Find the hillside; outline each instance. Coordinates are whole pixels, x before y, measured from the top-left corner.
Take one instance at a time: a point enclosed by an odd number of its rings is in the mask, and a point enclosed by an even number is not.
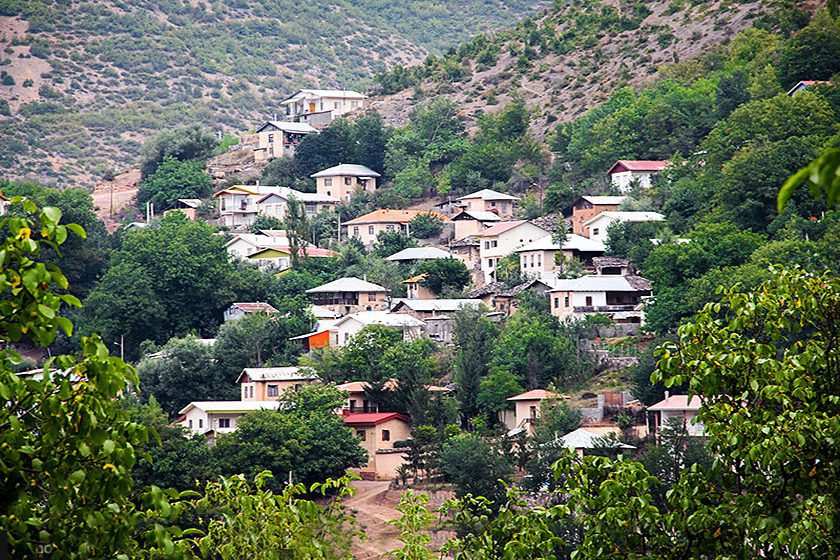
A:
[[[423,100],[445,95],[461,106],[461,116],[473,123],[480,113],[503,107],[515,96],[521,96],[532,113],[532,128],[537,138],[542,139],[555,121],[567,122],[606,100],[613,91],[624,86],[639,87],[667,74],[670,64],[688,61],[727,43],[739,32],[753,25],[767,14],[779,10],[778,2],[756,0],[701,2],[665,0],[646,1],[604,0],[585,0],[552,5],[536,18],[524,20],[514,29],[503,33],[480,35],[444,57],[430,57],[419,66],[398,69],[377,77],[383,94],[372,103],[390,125],[405,125],[412,107]]]
[[[345,0],[322,5],[279,0],[208,2],[202,0],[53,2],[48,0],[0,0],[0,71],[0,140],[6,148],[0,154],[0,173],[12,177],[32,177],[69,184],[87,184],[112,170],[122,170],[135,164],[143,139],[150,133],[184,123],[201,122],[211,129],[246,129],[257,120],[277,111],[277,102],[300,86],[367,88],[373,75],[398,63],[409,64],[458,44],[480,30],[506,29],[543,2],[520,0],[386,2],[382,0]]]

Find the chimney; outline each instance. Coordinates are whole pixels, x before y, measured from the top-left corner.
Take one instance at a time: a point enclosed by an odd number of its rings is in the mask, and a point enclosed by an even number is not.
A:
[[[666,390],[664,394],[665,396],[665,401],[668,401],[670,394],[668,390]]]

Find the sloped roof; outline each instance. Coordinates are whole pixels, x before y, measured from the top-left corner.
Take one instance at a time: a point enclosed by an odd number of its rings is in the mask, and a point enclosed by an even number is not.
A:
[[[489,189],[483,189],[461,197],[456,200],[474,199],[493,200],[506,200],[515,201],[520,199],[514,196]]]
[[[315,128],[305,123],[286,121],[277,121],[271,120],[264,123],[256,130],[257,134],[269,125],[272,125],[283,131],[293,133],[304,134],[315,133],[319,132]]]
[[[404,249],[385,258],[388,261],[432,260],[437,259],[453,258],[452,254],[440,248],[428,246],[429,247],[413,247]]]
[[[177,203],[178,202],[190,208],[199,208],[202,203],[202,199],[190,198],[185,198],[183,199],[177,199]]]
[[[452,218],[453,221],[474,220],[484,222],[497,222],[502,220],[497,213],[489,211],[483,211],[463,210]]]
[[[580,198],[594,205],[620,205],[627,200],[628,196],[590,196],[581,196]]]
[[[658,160],[618,160],[609,170],[607,173],[612,174],[617,166],[622,166],[630,171],[645,172],[651,172],[660,171],[669,165],[670,162]]]
[[[423,321],[407,314],[397,314],[384,311],[363,311],[348,315],[335,322],[334,327],[337,327],[346,322],[352,320],[358,321],[364,325],[379,325],[396,328],[402,328],[421,327],[424,325]]]
[[[595,275],[588,275],[573,279],[558,279],[552,292],[626,292],[649,291],[651,288],[649,281],[639,276]]]
[[[392,307],[392,312],[401,307],[406,307],[414,311],[429,312],[454,312],[463,307],[477,307],[483,304],[482,300],[478,299],[399,299]]]
[[[497,281],[497,282],[488,283],[478,288],[472,290],[467,294],[472,298],[480,298],[489,295],[498,293],[504,291],[506,288],[505,284]]]
[[[195,401],[190,403],[180,410],[178,414],[185,414],[194,408],[208,412],[227,412],[231,413],[236,412],[246,413],[258,410],[271,409],[278,409],[280,404],[276,399],[271,401]]]
[[[232,236],[230,240],[226,242],[226,248],[238,241],[244,241],[259,248],[264,248],[287,244],[289,239],[285,236],[281,237],[273,237],[266,235],[243,233]]]
[[[647,408],[651,411],[688,410],[698,410],[702,405],[702,399],[698,396],[693,396],[689,402],[688,395],[670,395],[665,399]]]
[[[289,366],[286,367],[243,368],[236,380],[237,384],[246,374],[251,380],[262,381],[285,381],[308,380],[318,379],[312,370],[295,366]]]
[[[431,214],[444,222],[450,221],[449,218],[436,211],[430,210],[385,209],[379,209],[346,222],[345,225],[355,225],[381,223],[398,223],[402,224],[410,222],[419,215],[427,214]]]
[[[300,248],[298,254],[302,256],[311,257],[328,257],[335,256],[337,253],[331,250],[317,247],[308,246]],[[250,259],[258,259],[262,253],[270,251],[277,251],[291,255],[291,248],[286,245],[271,245],[260,249],[260,250],[247,256]]]
[[[450,249],[454,248],[467,247],[479,246],[480,242],[477,237],[473,235],[469,235],[461,239],[452,241],[450,244]]]
[[[266,194],[256,201],[257,204],[262,203],[268,199],[274,197],[284,200],[287,200],[292,197],[302,202],[311,202],[334,203],[340,202],[337,199],[329,195],[314,193],[308,193],[284,187],[273,187],[280,190]]]
[[[598,447],[603,440],[605,436],[594,433],[583,428],[579,428],[563,436],[559,440],[565,448],[574,449],[590,449]],[[616,447],[623,449],[636,449],[631,445],[619,442]]]
[[[354,277],[345,277],[305,291],[308,293],[319,293],[342,292],[387,292],[387,289],[379,285]]]
[[[791,95],[800,89],[817,85],[833,85],[831,81],[819,80],[801,80],[789,90],[788,89],[787,95]]]
[[[611,221],[640,222],[659,221],[665,221],[665,216],[656,212],[644,212],[606,211],[594,216],[582,224],[586,226],[596,221],[607,219]]]
[[[518,220],[514,221],[509,221],[496,224],[487,229],[476,234],[477,237],[492,237],[513,229],[527,223],[527,220]]]
[[[384,413],[349,413],[344,416],[344,421],[345,425],[354,426],[359,426],[376,425],[395,419],[408,423],[410,419],[406,416],[395,412],[386,412]]]
[[[602,242],[584,237],[579,235],[570,233],[562,247],[566,250],[575,250],[585,252],[604,252],[605,248]],[[560,246],[554,241],[552,235],[548,235],[527,244],[514,251],[517,252],[559,250]]]
[[[339,165],[328,168],[311,175],[309,176],[313,178],[339,176],[372,177],[381,177],[380,174],[363,165],[355,164],[339,164]]]
[[[311,305],[308,309],[309,313],[317,319],[333,319],[339,317],[340,315],[339,313],[318,305]]]
[[[534,389],[507,399],[509,401],[541,400],[550,399],[557,399],[562,397],[562,395],[542,389]]]
[[[269,304],[264,302],[239,302],[231,304],[231,307],[235,307],[246,313],[260,312],[271,313],[276,313],[279,311]]]
[[[281,105],[293,100],[306,97],[306,94],[319,97],[357,99],[366,99],[367,96],[356,91],[350,90],[326,89],[300,89],[280,102]]]

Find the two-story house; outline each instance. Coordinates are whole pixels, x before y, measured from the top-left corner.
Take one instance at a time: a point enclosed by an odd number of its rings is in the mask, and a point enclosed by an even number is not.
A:
[[[266,121],[255,131],[256,141],[254,151],[254,160],[258,162],[266,161],[285,156],[290,157],[294,156],[296,147],[306,135],[319,132],[308,124],[303,123],[280,121]]]
[[[690,436],[705,436],[705,431],[702,422],[697,418],[697,414],[703,403],[699,396],[693,396],[690,400],[687,395],[670,395],[666,390],[665,399],[647,408],[648,412],[653,413],[655,430],[657,437],[660,431],[671,423],[675,421],[683,425]]]
[[[554,316],[564,320],[578,319],[596,313],[604,314],[610,317],[617,323],[642,324],[644,319],[644,313],[642,309],[643,298],[651,294],[651,285],[649,281],[639,276],[597,275],[590,275],[574,279],[560,279],[555,282],[555,288],[549,293],[551,312]]]
[[[520,271],[525,275],[543,277],[547,273],[552,273],[559,269],[557,253],[561,254],[564,259],[576,258],[582,261],[585,266],[592,267],[593,259],[602,256],[606,250],[602,242],[590,239],[574,234],[569,234],[562,246],[555,242],[552,235],[544,236],[515,250],[520,258]]]
[[[191,402],[179,411],[179,418],[177,423],[192,433],[205,435],[212,439],[217,435],[232,432],[236,429],[238,420],[245,414],[259,410],[277,410],[280,403],[276,399],[272,401],[199,401]]]
[[[305,291],[313,300],[314,304],[337,312],[346,315],[360,311],[382,311],[387,310],[389,305],[387,289],[379,285],[354,277],[345,277]]]
[[[481,190],[461,197],[457,199],[463,209],[468,211],[493,212],[503,219],[509,219],[513,217],[515,209],[515,204],[520,198],[488,189]]]
[[[281,187],[279,191],[266,194],[256,201],[258,214],[274,217],[281,220],[285,219],[290,198],[294,197],[303,207],[305,214],[310,218],[315,216],[321,211],[334,209],[339,200],[331,196],[318,193],[307,193],[287,188]]]
[[[244,259],[268,247],[283,246],[289,246],[289,240],[284,230],[273,230],[272,235],[243,233],[239,233],[232,236],[227,242],[225,246],[230,257],[234,259]]]
[[[344,414],[344,425],[354,430],[362,446],[368,454],[368,461],[366,465],[358,469],[358,473],[361,478],[368,480],[390,480],[397,476],[397,468],[405,462],[405,448],[395,448],[393,443],[411,438],[411,429],[408,416],[393,412],[362,412]]]
[[[508,422],[507,428],[523,428],[529,436],[534,434],[534,424],[540,416],[542,407],[547,403],[555,402],[563,396],[543,389],[534,389],[507,399],[507,401],[514,403],[515,407],[512,427]]]
[[[318,89],[300,89],[279,103],[285,110],[284,121],[295,121],[302,124],[306,123],[314,127],[320,128],[329,125],[334,119],[352,112],[366,108],[368,97],[361,93],[350,90]]]
[[[500,259],[513,253],[518,249],[526,244],[549,235],[550,232],[526,220],[502,222],[487,229],[476,235],[480,243],[479,249],[480,263],[485,282],[490,283],[496,280],[495,270]]]
[[[656,212],[636,212],[614,211],[605,211],[591,218],[583,223],[584,235],[590,239],[598,241],[602,243],[606,243],[608,236],[608,230],[610,226],[617,222],[639,222],[664,221],[665,217],[661,214]]]
[[[343,202],[349,202],[354,194],[361,191],[375,192],[377,187],[377,179],[382,176],[364,165],[350,164],[340,164],[311,175],[316,181],[316,192],[321,195],[333,197]]]
[[[582,196],[576,200],[573,204],[563,212],[569,218],[571,225],[571,233],[578,235],[585,236],[584,223],[599,214],[609,211],[618,211],[621,204],[625,202],[628,197],[624,196]]]
[[[610,177],[611,183],[619,192],[627,192],[631,190],[634,184],[638,184],[642,188],[650,188],[658,174],[668,166],[670,162],[655,160],[619,160],[609,169],[607,173]]]
[[[366,327],[373,325],[379,325],[402,331],[404,341],[410,341],[422,337],[424,322],[410,315],[391,313],[387,311],[363,311],[348,315],[336,321],[330,329],[330,347],[336,348],[346,345],[356,335]]]
[[[293,197],[303,204],[308,215],[313,215],[326,208],[333,208],[339,200],[315,193],[305,193],[285,187],[256,185],[235,185],[217,192],[213,196],[219,199],[220,224],[232,228],[244,229],[251,225],[259,213],[284,219],[289,199]]]
[[[379,209],[365,215],[358,217],[343,224],[347,238],[353,237],[357,239],[367,248],[373,247],[377,240],[377,236],[382,232],[399,232],[410,233],[410,223],[413,219],[422,214],[432,214],[445,223],[450,219],[435,211]]]
[[[455,239],[462,239],[469,236],[477,234],[502,221],[501,217],[495,212],[471,210],[463,210],[452,218],[454,226],[454,235]]]
[[[278,367],[244,368],[235,382],[241,386],[241,401],[262,401],[275,400],[287,389],[296,389],[306,385],[319,382],[318,378],[311,370],[294,366],[288,367]]]

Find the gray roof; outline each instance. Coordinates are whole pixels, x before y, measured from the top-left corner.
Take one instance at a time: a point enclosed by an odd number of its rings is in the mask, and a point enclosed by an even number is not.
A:
[[[271,381],[286,381],[307,380],[318,379],[312,370],[295,366],[290,366],[286,367],[244,368],[236,380],[237,384],[245,374],[252,380]]]
[[[590,432],[583,428],[580,428],[564,436],[559,440],[565,448],[576,449],[590,449],[605,444],[608,440],[603,436]],[[617,442],[616,447],[623,449],[635,449],[635,447],[621,442]]]
[[[271,409],[275,409],[279,408],[280,404],[278,400],[266,401],[239,401],[195,401],[190,403],[180,410],[178,414],[185,414],[193,408],[197,408],[206,412],[221,412],[234,413],[236,412],[245,413],[258,410]]]
[[[656,212],[642,212],[606,211],[608,212],[603,212],[587,220],[583,225],[585,226],[598,220],[609,218],[613,221],[638,222],[659,221],[665,220],[665,216]]]
[[[479,221],[486,222],[491,221],[496,222],[501,220],[500,216],[494,212],[486,211],[481,211],[463,210],[452,218],[454,220],[469,218]]]
[[[563,249],[568,250],[575,250],[585,252],[604,252],[605,248],[603,243],[599,241],[590,239],[576,234],[568,234],[566,241],[563,245]],[[548,235],[524,245],[515,251],[516,252],[559,250],[560,246],[554,242],[552,235]]]
[[[489,189],[483,189],[473,193],[459,197],[457,200],[480,198],[484,200],[509,200],[514,201],[520,198]]]
[[[380,174],[363,165],[353,164],[339,164],[339,165],[325,169],[309,176],[313,178],[339,176],[372,177],[380,177]]]
[[[581,196],[581,199],[585,200],[590,203],[594,205],[620,205],[629,197],[625,196]]]
[[[450,243],[450,248],[480,246],[480,242],[475,235],[470,235],[458,240],[455,240]]]
[[[434,247],[413,247],[404,249],[385,258],[388,261],[400,261],[427,260],[453,258],[452,254],[444,250]]]
[[[382,286],[354,277],[345,277],[305,291],[308,293],[352,292],[387,292],[387,289]]]
[[[295,98],[305,98],[307,94],[312,96],[334,98],[361,99],[365,99],[368,97],[361,93],[351,90],[321,89],[300,89],[279,103],[283,104]]]
[[[453,312],[464,307],[479,307],[483,302],[479,299],[398,299],[392,307],[392,311],[396,311],[399,307],[407,307],[413,311],[432,312]]]
[[[566,292],[627,292],[650,291],[650,281],[638,276],[593,275],[589,275],[574,279],[557,279],[553,292],[561,291]]]
[[[268,125],[272,125],[281,130],[287,132],[301,134],[318,133],[317,129],[305,123],[301,123],[288,121],[275,121],[267,121],[258,128],[255,132],[259,132]]]
[[[365,325],[381,325],[396,328],[401,328],[421,327],[424,325],[423,321],[407,314],[399,314],[382,311],[364,311],[348,315],[336,321],[333,327],[336,328],[346,321],[355,320]]]

